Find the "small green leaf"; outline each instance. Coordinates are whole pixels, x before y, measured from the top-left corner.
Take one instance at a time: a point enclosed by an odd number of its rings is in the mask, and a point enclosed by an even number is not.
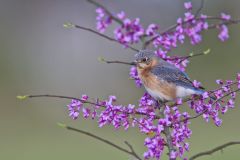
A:
[[[206,54],[205,55],[209,54],[211,50],[212,49],[208,49],[202,53]]]
[[[62,128],[66,128],[68,126],[65,124],[61,123],[57,123],[58,126]]]
[[[76,27],[75,26],[73,23],[67,22],[63,24],[63,27],[68,29]]]
[[[102,57],[98,57],[98,61],[101,62],[105,62],[105,59]]]
[[[188,55],[192,57],[194,54],[193,52],[192,52]]]
[[[18,95],[20,96],[16,96],[16,98],[20,100],[24,100],[30,96],[26,95],[23,95],[25,96]]]

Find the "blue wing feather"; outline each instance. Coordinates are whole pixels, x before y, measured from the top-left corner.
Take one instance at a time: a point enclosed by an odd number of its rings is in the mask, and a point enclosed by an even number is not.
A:
[[[156,67],[152,68],[151,73],[152,73],[158,77],[161,80],[167,81],[167,82],[176,84],[177,85],[187,88],[190,88],[196,90],[200,90],[193,86],[193,84],[185,72],[183,72],[177,68],[172,66],[171,67],[160,65],[158,66],[154,66]]]

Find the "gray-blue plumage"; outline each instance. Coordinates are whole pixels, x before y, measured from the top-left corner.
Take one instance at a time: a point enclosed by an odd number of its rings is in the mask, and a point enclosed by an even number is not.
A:
[[[144,58],[146,58],[149,60],[154,58],[158,60],[159,61],[157,66],[154,66],[150,71],[153,75],[157,76],[159,80],[167,81],[167,82],[175,84],[176,86],[180,86],[185,88],[187,89],[191,89],[195,91],[200,94],[201,94],[205,91],[201,90],[204,88],[199,89],[195,87],[189,78],[187,74],[176,67],[174,65],[167,62],[157,56],[153,51],[149,50],[142,50],[134,56],[136,61],[140,61]]]
[[[167,82],[175,84],[177,86],[183,86],[181,87],[192,89],[200,92],[203,91],[193,86],[193,83],[189,79],[186,73],[184,72],[183,72],[174,66],[169,67],[168,65],[161,65],[154,67],[150,72],[157,76],[159,80],[167,81]]]

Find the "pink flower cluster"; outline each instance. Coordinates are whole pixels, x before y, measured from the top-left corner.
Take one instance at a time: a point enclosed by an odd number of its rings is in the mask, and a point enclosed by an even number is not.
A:
[[[201,33],[212,28],[217,28],[219,31],[218,37],[221,41],[225,41],[229,38],[228,27],[222,22],[227,22],[231,21],[231,16],[224,13],[221,13],[220,17],[215,17],[204,15],[197,16],[192,13],[192,6],[191,2],[185,2],[184,5],[186,12],[183,17],[178,18],[176,25],[163,32],[159,32],[159,27],[155,24],[150,24],[145,30],[140,23],[140,18],[135,18],[134,20],[130,20],[123,11],[119,13],[117,13],[115,18],[119,20],[118,24],[121,26],[117,26],[114,31],[115,39],[126,47],[132,44],[141,42],[141,40],[147,41],[151,42],[156,49],[156,54],[170,62],[174,64],[183,71],[186,67],[189,61],[187,59],[183,61],[180,59],[171,59],[171,56],[167,56],[168,52],[175,48],[180,44],[183,44],[188,37],[192,45],[198,44],[202,41],[202,37]],[[107,27],[111,25],[113,21],[112,16],[107,14],[102,8],[98,8],[96,11],[98,15],[97,18],[97,30],[101,33],[105,31]],[[130,77],[136,80],[137,87],[141,85],[141,83],[135,72],[137,70],[131,67]],[[209,24],[209,20],[218,20],[223,23],[215,24]]]
[[[130,127],[138,127],[140,132],[146,135],[144,144],[147,148],[147,150],[144,154],[144,158],[147,159],[153,158],[160,159],[166,145],[167,145],[166,138],[166,128],[168,128],[170,132],[171,142],[175,150],[171,154],[172,157],[178,157],[185,158],[184,155],[185,151],[189,151],[189,144],[186,140],[190,138],[192,132],[190,128],[189,129],[190,119],[202,116],[208,123],[211,117],[217,127],[222,124],[222,120],[219,118],[219,114],[223,114],[227,112],[227,110],[233,108],[236,96],[236,92],[240,90],[240,72],[234,80],[216,80],[219,87],[218,89],[206,92],[200,96],[194,96],[190,99],[186,101],[179,99],[176,101],[174,105],[168,106],[170,105],[161,106],[160,109],[164,109],[162,113],[159,110],[155,101],[149,94],[145,93],[139,101],[138,108],[134,105],[130,104],[126,106],[115,104],[117,100],[115,96],[111,96],[106,100],[103,101],[89,102],[87,95],[82,95],[81,100],[73,100],[68,106],[69,112],[69,116],[76,120],[82,112],[83,118],[88,118],[97,119],[99,127],[102,127],[106,125],[112,125],[117,129],[122,127],[126,130]],[[188,102],[189,107],[195,111],[196,116],[191,116],[186,112],[181,113],[179,109],[184,102]],[[84,103],[90,103],[90,106],[84,107]],[[199,87],[199,82],[195,81],[194,84]]]
[[[196,96],[193,96],[191,100],[188,103],[191,109],[194,109],[195,111],[200,117],[201,114],[207,123],[211,117],[212,121],[213,120],[216,126],[220,126],[222,124],[222,120],[219,117],[219,113],[224,114],[230,109],[234,107],[234,103],[236,98],[236,92],[240,91],[239,80],[238,81],[239,73],[237,77],[235,80],[227,80],[225,81],[221,80],[217,80],[216,82],[219,86],[219,88],[211,91],[205,92],[201,97],[196,100]]]
[[[116,96],[109,96],[108,100],[90,102],[88,96],[84,95],[79,99],[75,99],[68,105],[69,115],[72,119],[77,119],[81,113],[84,118],[88,118],[97,119],[99,127],[107,125],[112,125],[117,129],[122,127],[126,130],[130,127],[138,127],[139,131],[146,135],[144,143],[148,150],[143,154],[145,159],[160,159],[165,148],[171,143],[174,149],[170,154],[171,159],[175,159],[178,157],[185,159],[184,153],[189,150],[189,144],[186,140],[190,138],[192,132],[189,127],[190,120],[202,116],[208,122],[211,118],[216,126],[220,126],[222,122],[218,115],[226,113],[230,109],[234,107],[234,103],[236,96],[236,92],[240,91],[240,73],[235,80],[216,80],[220,88],[206,92],[200,96],[195,95],[186,100],[178,99],[173,105],[165,104],[159,107],[157,102],[151,98],[151,96],[146,93],[142,96],[137,107],[131,104],[125,105],[116,105]],[[184,5],[186,12],[182,18],[178,18],[176,25],[168,29],[164,32],[159,32],[159,27],[155,24],[150,24],[145,30],[140,23],[140,19],[136,18],[132,20],[128,18],[124,12],[120,12],[115,16],[110,14],[101,8],[96,9],[97,17],[97,30],[102,33],[111,25],[113,21],[117,21],[119,25],[114,30],[114,36],[117,41],[126,47],[133,44],[148,41],[156,49],[155,54],[167,61],[175,65],[184,72],[190,60],[168,55],[169,51],[175,48],[180,44],[185,43],[187,37],[192,45],[199,44],[202,40],[202,32],[216,27],[220,31],[218,38],[222,41],[228,40],[229,36],[227,25],[223,23],[215,24],[209,24],[209,19],[218,20],[221,22],[227,22],[231,20],[231,16],[222,13],[220,17],[214,17],[203,15],[198,16],[192,13],[192,3],[187,1]],[[138,76],[136,67],[132,66],[130,70],[130,77],[134,79],[138,87],[142,86],[142,83]],[[181,113],[179,109],[185,101],[196,114],[195,116],[191,116],[186,112]],[[194,86],[199,87],[200,83],[194,80]],[[168,142],[170,137],[170,142]]]
[[[96,25],[96,29],[101,33],[105,32],[106,29],[110,24],[111,26],[112,20],[111,16],[110,16],[106,14],[104,9],[100,8],[97,8],[96,11],[97,15],[96,19],[97,21]]]
[[[122,44],[125,46],[128,46],[128,44],[138,43],[141,39],[141,38],[144,34],[144,30],[140,23],[140,19],[138,18],[137,18],[133,20],[128,19],[130,18],[125,18],[125,13],[121,13],[124,15],[119,15],[118,13],[118,17],[121,18],[121,19],[123,23],[120,27],[118,27],[114,30],[114,34],[116,39],[117,40]]]

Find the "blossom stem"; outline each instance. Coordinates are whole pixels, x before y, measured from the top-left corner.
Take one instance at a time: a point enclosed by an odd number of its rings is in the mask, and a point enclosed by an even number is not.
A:
[[[79,101],[83,103],[90,104],[98,106],[102,106],[100,104],[88,101],[82,100],[83,99],[68,96],[54,95],[46,94],[42,94],[44,95],[30,95],[27,97],[32,98],[46,97],[53,98],[57,98],[68,99],[72,99],[70,100],[74,99]]]
[[[83,103],[88,104],[94,105],[97,106],[106,107],[101,104],[97,102],[95,102],[83,100],[79,98],[68,96],[55,95],[47,94],[43,94],[41,95],[29,95],[26,97],[31,98],[39,98],[43,97],[50,98],[59,98],[66,99],[77,100]],[[151,116],[149,115],[148,114],[136,111],[135,110],[134,114],[139,115]],[[154,118],[156,119],[158,119],[161,118],[157,115],[156,114]],[[130,113],[125,113],[128,114]]]
[[[194,116],[181,120],[180,122],[185,122],[183,121],[194,119],[199,117],[208,111],[207,110],[206,108],[205,110],[204,110],[200,113]],[[224,98],[235,92],[236,92],[240,91],[240,89],[235,89],[237,90],[234,90],[228,93],[215,101],[212,105],[212,106],[216,104],[216,103],[220,101]]]
[[[204,7],[205,0],[201,0],[201,2],[200,6],[196,12],[195,15],[196,18],[200,13]]]
[[[79,25],[74,25],[74,27],[79,29],[87,31],[95,34],[108,40],[113,42],[120,43],[115,39],[113,38],[101,33],[94,30],[90,28],[81,26]],[[132,50],[136,52],[140,51],[139,50],[133,47],[128,45],[127,47]]]
[[[136,65],[136,63],[134,62],[127,62],[115,60],[111,61],[103,59],[102,60],[102,61],[108,64],[114,64],[112,63],[119,64],[132,65]]]
[[[210,25],[208,28],[211,29],[218,27],[217,26],[225,24],[225,25],[236,24],[240,23],[240,19],[234,20],[232,19],[228,20],[224,20],[224,19],[220,17],[209,16],[205,18],[208,20],[218,20],[223,21],[223,22],[215,24]],[[156,39],[160,36],[168,33],[175,29],[178,25],[177,23],[175,24],[174,24],[168,27],[168,28],[161,32],[157,35],[148,40],[143,44],[143,48],[145,49]],[[184,21],[182,24],[183,25],[188,23],[192,21],[193,19],[189,19],[191,20]],[[198,17],[194,19],[195,20],[201,20],[201,17]]]
[[[171,153],[175,151],[175,149],[173,145],[172,140],[170,128],[169,126],[164,126],[164,130],[163,134],[165,135],[166,139],[166,144],[168,148],[169,152],[168,157],[169,155],[169,160],[174,160],[177,158],[173,158],[171,157]],[[162,105],[160,109],[160,114],[162,118],[166,118],[165,117],[164,113],[165,105]]]
[[[121,25],[123,25],[123,23],[120,19],[116,17],[103,5],[93,0],[88,0],[86,1],[96,6],[97,7],[102,8],[106,13],[107,14],[109,15],[111,19],[112,19]]]
[[[77,129],[73,127],[65,125],[67,126],[63,127],[69,130],[77,132],[88,136],[98,140],[105,143],[106,144],[107,144],[119,150],[135,157],[136,159],[141,160],[142,160],[136,153],[133,148],[129,143],[130,142],[125,141],[125,144],[129,147],[131,151],[128,150],[124,148],[119,146],[120,145],[117,145],[114,143],[108,140],[98,136],[89,132],[83,130]]]
[[[229,142],[224,144],[212,149],[207,151],[201,152],[189,158],[189,160],[193,160],[203,156],[210,155],[214,153],[215,152],[222,150],[227,147],[238,144],[240,144],[240,141],[231,141],[233,142]]]
[[[163,59],[166,60],[173,60],[182,59],[176,64],[179,64],[183,61],[187,59],[188,59],[204,55],[206,55],[206,53],[204,52],[196,54],[185,56],[180,56],[168,58]],[[132,65],[136,65],[136,63],[134,62],[128,62],[116,60],[109,61],[111,60],[105,60],[104,58],[100,58],[99,60],[108,64],[121,64]]]

